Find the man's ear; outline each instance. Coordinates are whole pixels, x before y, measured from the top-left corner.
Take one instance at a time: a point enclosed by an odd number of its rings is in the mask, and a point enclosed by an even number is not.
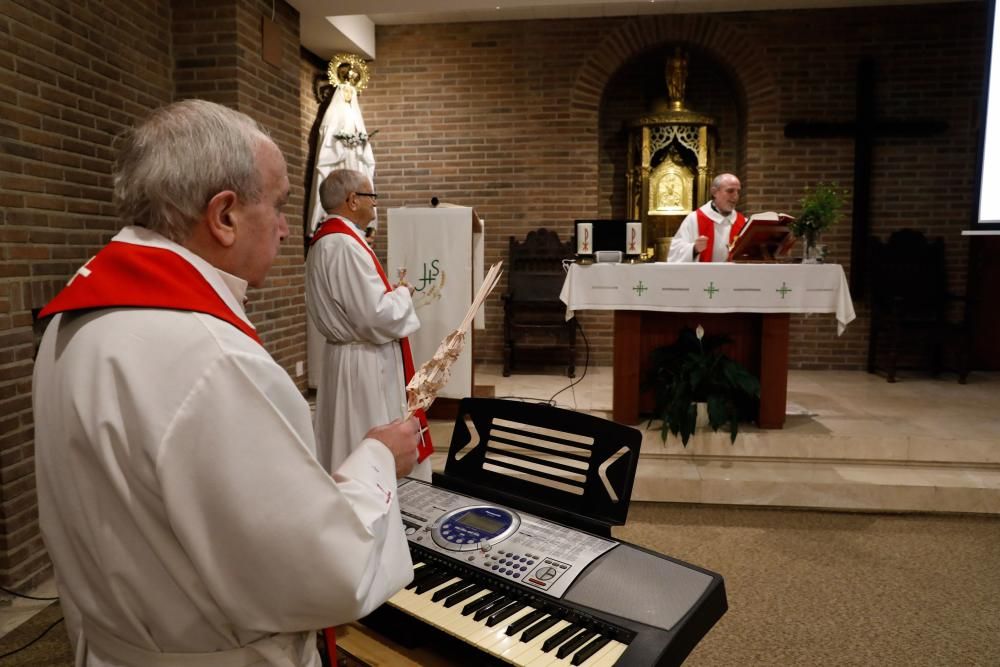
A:
[[[209,231],[213,238],[224,247],[231,247],[236,241],[236,227],[235,210],[239,199],[233,191],[226,190],[216,194],[209,201],[205,210],[205,216]]]

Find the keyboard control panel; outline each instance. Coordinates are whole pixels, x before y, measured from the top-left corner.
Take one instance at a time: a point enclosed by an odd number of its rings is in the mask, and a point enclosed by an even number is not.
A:
[[[492,574],[526,586],[555,598],[562,597],[570,585],[592,562],[618,545],[616,541],[602,538],[528,514],[441,489],[416,480],[406,479],[399,482],[401,512],[408,539],[412,542]]]

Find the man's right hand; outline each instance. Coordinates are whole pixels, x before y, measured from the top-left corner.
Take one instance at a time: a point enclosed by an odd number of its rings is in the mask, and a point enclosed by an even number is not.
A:
[[[708,236],[698,236],[694,243],[694,251],[696,255],[701,253],[707,248],[708,242]]]
[[[366,434],[366,438],[373,438],[383,443],[393,455],[395,462],[397,478],[403,478],[411,472],[417,461],[417,447],[420,441],[419,433],[420,427],[418,420],[414,417],[406,420],[397,420],[389,424],[373,428]]]

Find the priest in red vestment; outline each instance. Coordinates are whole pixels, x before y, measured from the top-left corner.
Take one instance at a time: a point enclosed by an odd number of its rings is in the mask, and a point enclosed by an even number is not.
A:
[[[740,197],[741,187],[739,179],[734,174],[724,173],[717,176],[710,185],[711,200],[687,216],[682,222],[676,234],[672,237],[668,257],[668,262],[724,262],[728,260],[730,244],[738,235],[746,223],[745,217],[735,209]]]

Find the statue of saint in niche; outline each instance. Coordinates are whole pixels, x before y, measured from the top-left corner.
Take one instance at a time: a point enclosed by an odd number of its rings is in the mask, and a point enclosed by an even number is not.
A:
[[[680,47],[676,47],[674,56],[668,60],[666,73],[668,93],[672,108],[677,109],[682,109],[684,105],[684,98],[687,74],[688,61],[686,56]]]

